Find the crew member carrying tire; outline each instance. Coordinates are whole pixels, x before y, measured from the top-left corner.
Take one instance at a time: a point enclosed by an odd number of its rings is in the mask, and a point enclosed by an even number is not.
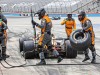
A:
[[[69,38],[71,33],[72,33],[72,31],[76,29],[76,23],[74,19],[72,18],[72,14],[67,14],[67,17],[69,18],[64,19],[61,23],[61,25],[64,25],[65,23],[65,30],[68,38]]]
[[[6,60],[7,57],[8,59],[9,55],[6,55],[6,49],[7,37],[7,32],[6,31],[8,27],[7,26],[2,20],[1,15],[0,16],[0,42],[2,49],[1,47],[0,54],[0,60],[3,60],[1,59]]]
[[[83,11],[81,11],[78,16],[78,18],[81,23],[82,28],[82,32],[89,32],[91,36],[91,44],[88,49],[86,49],[84,53],[85,53],[85,57],[83,61],[81,62],[84,62],[90,59],[89,55],[88,57],[89,49],[92,51],[92,59],[91,63],[96,63],[96,51],[94,46],[95,44],[95,34],[94,33],[92,24],[90,20],[86,17],[86,13]]]
[[[44,14],[46,13],[45,9],[42,9],[38,10],[36,14],[38,14],[39,20],[41,19],[41,25],[40,25],[34,21],[32,19],[32,24],[35,25],[41,29],[41,36],[38,43],[39,56],[41,60],[38,64],[37,62],[37,65],[45,65],[46,64],[45,59],[45,58],[44,54],[43,49],[45,45],[47,46],[48,50],[52,51],[55,56],[58,57],[58,62],[57,60],[58,63],[62,61],[62,59],[57,50],[53,50],[51,40],[52,39],[51,34],[52,23],[50,19],[47,15]]]

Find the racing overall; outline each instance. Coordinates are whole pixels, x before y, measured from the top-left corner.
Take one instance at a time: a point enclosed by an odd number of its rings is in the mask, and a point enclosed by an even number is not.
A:
[[[96,51],[94,46],[95,44],[95,34],[94,33],[92,24],[90,20],[86,17],[81,21],[81,24],[84,31],[85,29],[85,32],[89,32],[91,36],[91,44],[87,50],[86,48],[85,54],[85,58],[83,61],[84,63],[85,59],[89,59],[90,59],[88,55],[89,49],[92,51],[92,58],[93,56],[91,63],[95,63],[96,59]]]
[[[0,60],[5,59],[6,59],[6,48],[7,36],[6,29],[7,31],[7,26],[0,18],[0,42],[2,49],[1,47],[0,54]]]
[[[72,17],[71,19],[67,18],[65,19],[61,22],[61,25],[64,25],[65,23],[65,30],[68,38],[69,36],[70,38],[70,34],[72,33],[72,31],[76,29],[76,24],[74,19]]]
[[[43,48],[45,45],[47,46],[48,50],[53,51],[53,55],[55,56],[59,56],[59,54],[57,50],[52,50],[52,38],[51,33],[52,23],[49,17],[45,15],[41,20],[41,25],[37,24],[36,26],[40,28],[41,30],[41,36],[38,43],[39,55],[39,56],[41,60],[41,61],[45,62],[45,60],[43,59],[45,59],[44,55]],[[40,64],[42,64],[41,62]]]

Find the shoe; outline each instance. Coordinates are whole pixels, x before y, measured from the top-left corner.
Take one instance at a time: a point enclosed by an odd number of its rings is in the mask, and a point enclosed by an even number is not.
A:
[[[0,55],[0,60],[1,62],[2,58]]]
[[[6,54],[4,54],[3,56],[2,54],[2,59],[5,60],[7,60],[5,59],[10,57],[10,56]]]
[[[93,52],[92,53],[92,58],[93,56],[91,63],[96,63],[96,51],[95,51]]]
[[[10,56],[6,54],[5,57],[7,58],[11,57]]]
[[[96,63],[96,59],[94,57],[91,62],[92,63]]]
[[[90,59],[89,57],[85,57],[83,61],[81,62],[84,62]]]
[[[63,59],[60,55],[58,58],[57,64],[58,63],[60,63]]]
[[[46,65],[46,64],[45,60],[41,60],[40,62],[35,65]]]

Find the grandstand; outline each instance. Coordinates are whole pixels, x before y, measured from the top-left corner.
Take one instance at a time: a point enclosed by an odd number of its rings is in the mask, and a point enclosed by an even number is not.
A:
[[[100,11],[100,0],[15,0],[17,1],[13,0],[0,0],[0,6],[2,7],[2,11],[5,12],[10,12],[19,13],[26,12],[24,13],[29,12],[30,12],[31,8],[35,11],[33,12],[35,12],[41,8],[45,8],[48,13],[61,13],[59,14],[64,13],[77,13],[81,10],[83,10],[89,13],[89,12],[92,13],[99,13]]]

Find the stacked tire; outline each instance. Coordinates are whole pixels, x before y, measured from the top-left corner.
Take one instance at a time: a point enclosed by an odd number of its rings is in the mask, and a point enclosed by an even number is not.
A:
[[[83,30],[79,29],[73,32],[72,33],[70,37],[70,42],[72,47],[78,51],[84,51],[85,50],[90,46],[91,42],[91,37],[89,33],[87,32],[83,32],[81,31]]]
[[[23,50],[23,42],[29,40],[29,38],[24,36],[20,38],[19,39],[19,47],[21,53]]]
[[[30,41],[25,41],[23,42],[23,46],[24,58],[26,59],[30,59],[34,58],[35,53],[34,50],[35,50],[34,47],[34,41],[32,40],[28,40]]]
[[[19,40],[19,48],[22,55],[22,57],[23,55],[25,59],[29,59],[34,58],[34,41],[29,39],[30,38],[23,36],[25,37],[21,37]]]

